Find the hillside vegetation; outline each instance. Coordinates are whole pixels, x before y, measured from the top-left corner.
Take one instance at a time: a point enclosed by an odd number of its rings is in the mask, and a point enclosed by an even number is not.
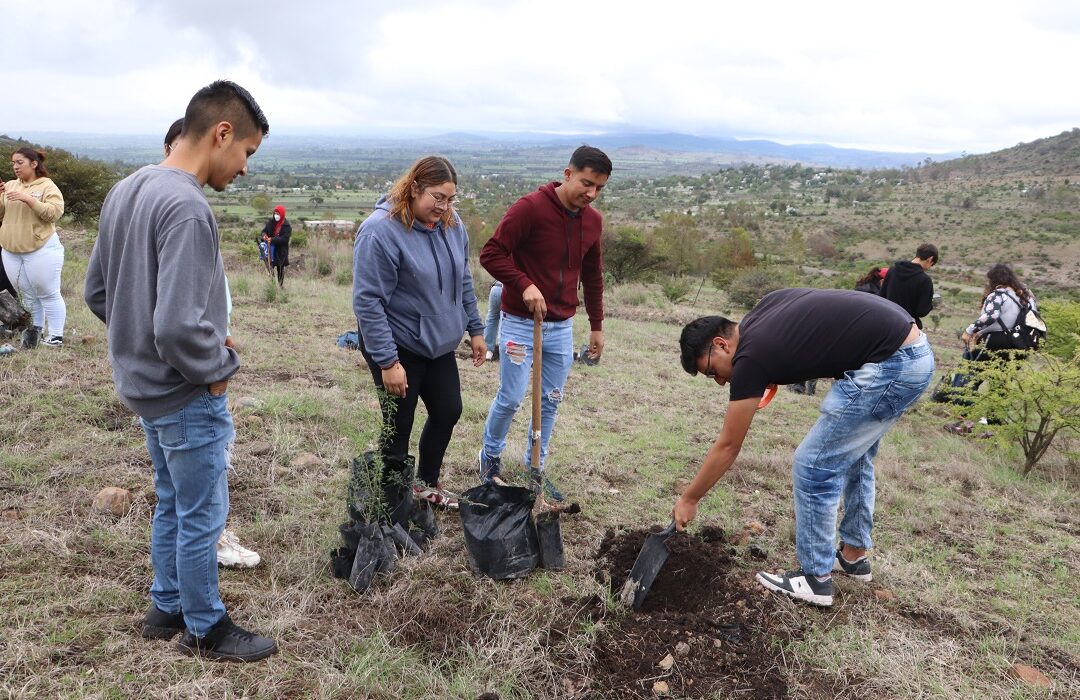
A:
[[[258,569],[221,573],[222,596],[237,622],[278,639],[282,653],[259,665],[205,663],[138,636],[150,581],[149,534],[154,492],[142,430],[112,389],[104,329],[80,300],[94,230],[64,222],[64,289],[70,313],[65,348],[15,352],[0,364],[0,698],[470,698],[652,698],[661,680],[674,698],[1080,698],[1080,475],[1077,438],[1065,435],[1026,479],[1019,474],[1022,454],[941,429],[956,418],[939,405],[922,401],[887,436],[875,461],[878,477],[873,584],[840,579],[835,607],[823,611],[764,594],[752,581],[754,571],[789,569],[794,562],[791,454],[816,418],[820,398],[783,391],[757,416],[736,466],[705,501],[685,543],[706,545],[717,571],[672,567],[669,580],[692,580],[712,607],[693,620],[680,609],[629,614],[614,599],[620,576],[601,555],[614,542],[667,522],[676,493],[695,472],[722,423],[728,392],[678,367],[677,340],[682,323],[717,311],[737,318],[770,283],[847,287],[868,264],[909,257],[922,239],[938,242],[945,258],[931,273],[943,298],[926,325],[942,373],[956,366],[961,348],[955,332],[975,316],[985,266],[1000,259],[1015,263],[1042,298],[1075,296],[1080,234],[1076,171],[971,176],[925,167],[873,172],[754,165],[696,176],[639,177],[618,170],[600,203],[609,223],[607,256],[627,253],[627,277],[607,289],[606,352],[599,366],[573,368],[552,445],[551,474],[583,511],[562,520],[568,567],[500,584],[470,573],[456,515],[439,514],[443,534],[425,556],[406,560],[361,597],[329,573],[329,555],[345,518],[349,460],[373,446],[380,419],[370,376],[357,352],[336,347],[336,335],[355,326],[350,304],[351,242],[300,229],[303,218],[362,218],[405,162],[371,171],[361,161],[331,173],[319,163],[257,171],[223,194],[209,193],[222,223],[223,253],[235,304],[232,326],[243,366],[228,389],[237,427],[229,524],[265,561]],[[476,484],[475,456],[497,379],[496,367],[459,360],[464,409],[443,468],[447,486],[458,492]],[[463,180],[461,208],[477,251],[509,203],[538,183],[477,161]],[[297,235],[284,293],[262,272],[253,240],[269,204],[287,201]],[[106,485],[132,490],[135,505],[120,519],[94,512],[90,500]],[[525,417],[520,414],[510,434],[507,473],[516,474],[524,448]],[[1037,670],[1050,686],[1021,680],[1017,664]],[[588,324],[578,319],[575,345],[583,344]],[[478,290],[491,280],[474,265]]]

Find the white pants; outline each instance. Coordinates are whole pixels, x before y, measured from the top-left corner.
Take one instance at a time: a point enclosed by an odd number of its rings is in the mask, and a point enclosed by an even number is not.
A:
[[[53,234],[40,249],[27,253],[13,253],[5,249],[2,253],[2,262],[7,275],[12,284],[19,292],[21,304],[31,311],[34,326],[47,327],[47,335],[63,336],[66,317],[66,305],[61,294],[61,273],[63,266],[65,250],[57,235]]]

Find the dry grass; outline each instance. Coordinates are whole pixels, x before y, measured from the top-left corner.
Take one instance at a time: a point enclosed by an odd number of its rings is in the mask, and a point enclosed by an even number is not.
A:
[[[615,290],[603,363],[573,370],[553,443],[551,474],[583,505],[584,514],[563,521],[569,566],[563,574],[539,573],[515,583],[497,583],[470,575],[455,518],[440,517],[445,533],[429,555],[408,562],[362,597],[329,576],[327,564],[343,514],[347,459],[368,447],[377,419],[370,377],[356,353],[335,348],[335,335],[353,326],[348,291],[331,274],[294,270],[287,281],[287,296],[267,304],[255,264],[229,256],[236,303],[233,328],[244,362],[229,395],[260,399],[260,408],[238,410],[230,524],[266,561],[254,571],[222,571],[222,593],[235,620],[278,639],[283,651],[266,663],[240,666],[199,662],[137,636],[150,580],[149,519],[154,497],[142,432],[112,392],[103,329],[78,300],[87,242],[71,239],[64,285],[71,315],[68,346],[59,352],[44,348],[3,358],[0,373],[0,697],[130,698],[471,698],[490,690],[504,698],[585,696],[590,685],[591,645],[600,625],[582,617],[578,600],[605,593],[593,577],[591,557],[606,527],[660,523],[670,511],[674,478],[692,476],[721,423],[727,395],[705,381],[688,378],[677,365],[677,321],[717,309],[723,298],[706,288],[697,307],[669,305],[655,288]],[[1080,696],[1080,584],[1080,522],[1075,475],[1055,456],[1056,480],[1018,479],[1004,460],[977,443],[943,433],[938,409],[924,404],[888,436],[879,457],[879,515],[873,587],[841,580],[837,607],[827,612],[782,605],[791,640],[777,640],[794,697],[989,698]],[[735,529],[754,519],[767,525],[756,543],[769,550],[769,569],[793,562],[789,456],[816,415],[816,398],[784,393],[758,416],[738,466],[703,505],[700,522]],[[496,369],[460,363],[465,408],[447,458],[445,481],[461,489],[473,484],[475,451],[496,382]],[[135,507],[119,521],[89,511],[96,490],[112,484],[134,491]],[[1028,690],[1004,674],[1014,661],[1033,664],[1054,679],[1053,691]],[[516,463],[524,450],[524,420],[518,418],[506,457]],[[291,464],[300,453],[316,454],[320,463],[300,470]],[[348,251],[319,250],[337,269]],[[757,563],[740,547],[738,558],[748,577]],[[270,455],[253,455],[255,441],[270,442]],[[871,592],[883,586],[896,598],[881,602]],[[943,350],[951,342],[943,331],[933,342]],[[587,332],[584,320],[576,327],[579,345]]]

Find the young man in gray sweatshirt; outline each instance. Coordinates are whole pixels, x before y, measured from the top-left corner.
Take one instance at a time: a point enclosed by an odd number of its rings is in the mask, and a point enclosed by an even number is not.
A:
[[[232,623],[219,596],[215,546],[228,514],[227,453],[235,434],[225,395],[228,381],[240,366],[236,351],[225,345],[227,318],[225,277],[216,222],[202,189],[207,184],[219,192],[247,170],[247,160],[257,150],[270,125],[249,92],[229,81],[218,81],[197,92],[188,105],[180,140],[163,163],[144,167],[115,186],[103,202],[98,235],[88,266],[84,299],[93,313],[106,323],[113,377],[120,399],[140,416],[152,462],[158,502],[153,517],[151,552],[154,575],[150,593],[152,603],[144,619],[142,633],[148,639],[170,639],[182,631],[181,652],[229,661],[256,661],[277,652],[275,641],[249,633]]]

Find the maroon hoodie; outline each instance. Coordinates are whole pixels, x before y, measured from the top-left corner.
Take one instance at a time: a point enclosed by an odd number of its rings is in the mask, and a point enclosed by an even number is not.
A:
[[[578,306],[577,287],[580,276],[591,330],[602,331],[603,309],[603,284],[601,246],[602,216],[589,205],[578,212],[567,211],[555,191],[560,184],[552,181],[520,199],[510,207],[480,253],[480,263],[494,278],[503,282],[502,309],[508,313],[525,318],[532,317],[522,299],[523,291],[534,283],[543,295],[547,306],[546,321],[559,321],[573,317]]]

